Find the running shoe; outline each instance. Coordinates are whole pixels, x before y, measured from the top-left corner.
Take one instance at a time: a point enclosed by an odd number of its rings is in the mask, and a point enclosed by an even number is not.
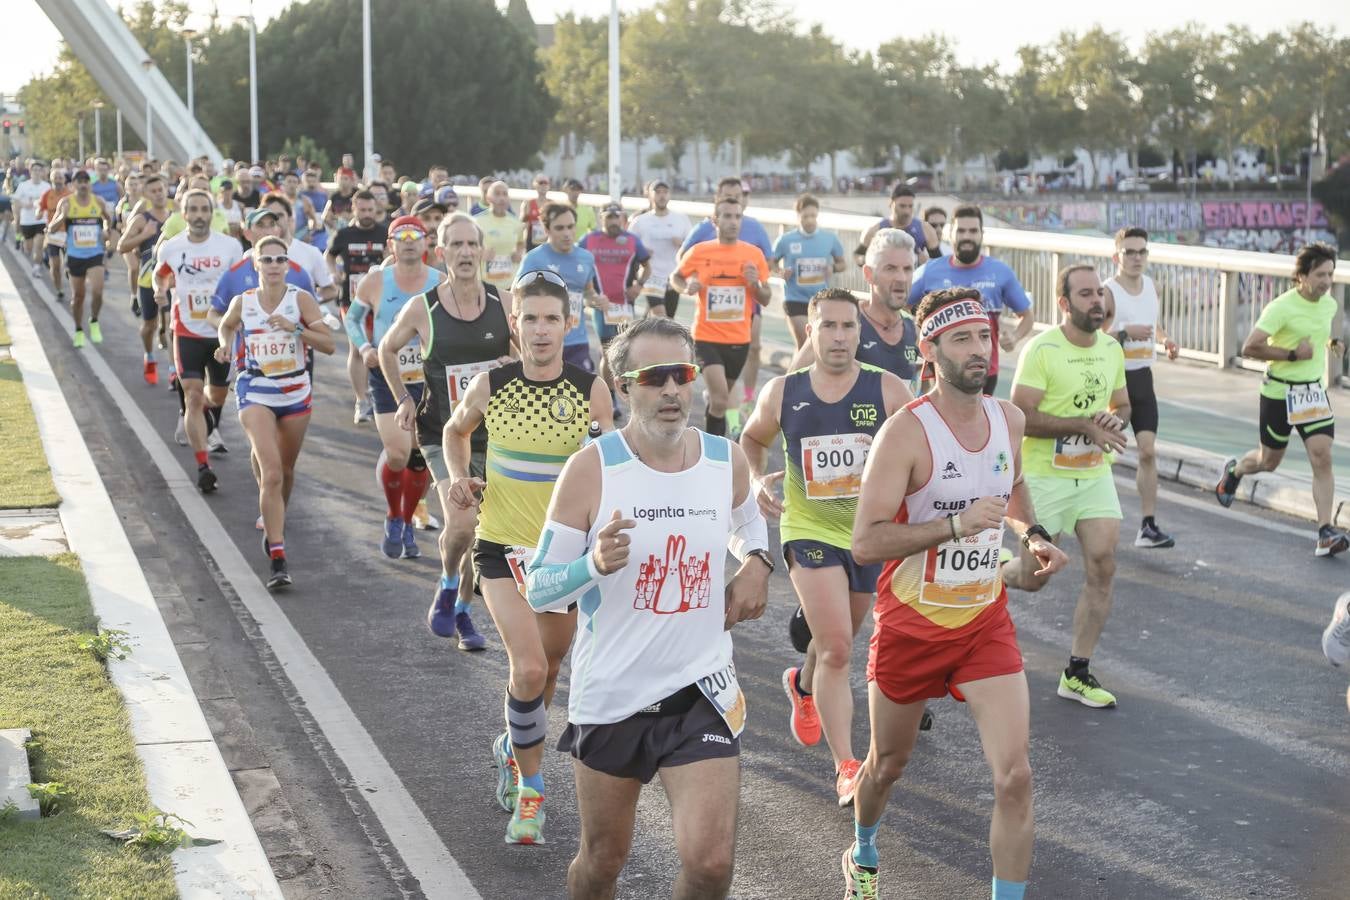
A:
[[[1332,665],[1339,667],[1350,661],[1350,591],[1339,596],[1334,606],[1332,618],[1322,637],[1322,648],[1325,656]]]
[[[1215,488],[1216,499],[1225,508],[1230,508],[1235,498],[1235,493],[1242,477],[1233,473],[1237,462],[1237,458],[1228,458],[1222,468],[1222,474]]]
[[[283,556],[270,559],[270,576],[266,584],[267,590],[274,590],[292,585],[294,581],[288,573],[286,560]]]
[[[812,696],[803,694],[797,687],[796,678],[799,669],[791,666],[782,672],[781,683],[791,705],[789,729],[795,740],[802,746],[813,746],[819,742],[821,735],[821,725]]]
[[[186,434],[184,417],[178,416],[176,420],[176,426],[174,436],[175,442],[181,446],[187,446],[188,442]]]
[[[57,292],[56,299],[58,303],[65,303],[65,294],[63,290],[58,290]]]
[[[213,470],[209,466],[203,465],[198,467],[197,485],[200,492],[206,494],[214,492],[217,488],[218,479]]]
[[[35,263],[32,267],[30,274],[34,277],[42,277],[44,273],[42,266]]]
[[[505,811],[514,812],[516,805],[519,782],[519,771],[511,751],[508,733],[504,732],[493,743],[492,748],[494,763],[498,771],[495,795],[498,802]]]
[[[81,330],[75,330],[73,337],[73,345],[75,349],[82,349],[85,345],[85,333]]]
[[[228,447],[225,445],[219,427],[208,435],[207,440],[207,445],[208,449],[211,453],[220,454],[228,453]]]
[[[354,408],[353,423],[358,426],[371,421],[373,414],[373,405],[365,401],[355,401]]]
[[[842,859],[842,871],[846,881],[844,900],[878,900],[878,869],[870,867],[862,866],[856,863],[853,856],[853,847],[851,846],[844,851]]]
[[[455,636],[458,624],[454,608],[458,593],[456,588],[447,588],[439,586],[426,616],[427,626],[432,633],[439,637],[450,638]]]
[[[1345,551],[1350,545],[1350,537],[1347,537],[1346,533],[1329,525],[1320,527],[1317,543],[1315,547],[1315,557],[1332,556]]]
[[[1062,672],[1057,691],[1059,697],[1076,701],[1092,708],[1116,707],[1116,697],[1100,686],[1096,678],[1090,672],[1084,671],[1080,674],[1070,677],[1066,672]]]
[[[143,371],[143,375],[145,382],[149,385],[156,385],[158,381],[157,363],[153,360],[148,360],[144,362]]]
[[[479,651],[484,650],[486,645],[485,638],[477,631],[467,610],[455,614],[455,628],[459,635],[458,648],[463,651]]]
[[[934,723],[934,716],[929,708],[926,705],[921,717],[919,731],[930,731]]]
[[[402,536],[402,558],[407,559],[414,559],[419,558],[422,554],[415,541],[415,528],[410,525],[405,525]]]
[[[139,298],[134,292],[131,297],[130,304],[133,315],[138,318],[140,317],[140,303]]]
[[[856,759],[848,759],[841,763],[838,769],[836,777],[836,789],[838,805],[842,808],[852,805],[857,784],[861,771],[862,763]]]
[[[90,340],[95,344],[102,344],[102,336],[100,324],[96,321],[91,321],[89,325],[89,332]]]
[[[1175,542],[1171,535],[1161,531],[1154,523],[1148,523],[1141,526],[1134,542],[1135,547],[1151,549],[1161,549],[1174,547]]]
[[[789,623],[789,634],[791,642],[795,650],[800,653],[807,653],[812,637],[809,625],[806,621],[802,607],[799,605]]]
[[[424,497],[418,503],[412,518],[413,527],[418,530],[424,530],[439,531],[441,527],[440,521],[429,512],[427,501]]]
[[[514,810],[506,831],[505,842],[509,844],[517,844],[532,845],[545,843],[542,831],[545,821],[545,813],[543,807],[544,796],[528,786],[521,786]]]
[[[382,551],[387,558],[396,559],[402,555],[403,549],[403,538],[405,523],[399,518],[387,518],[381,547]]]
[[[255,530],[264,531],[265,527],[263,518],[260,514],[255,521]]]
[[[733,441],[738,440],[741,431],[742,423],[740,411],[738,408],[730,408],[725,411],[724,417],[725,417],[727,437]]]

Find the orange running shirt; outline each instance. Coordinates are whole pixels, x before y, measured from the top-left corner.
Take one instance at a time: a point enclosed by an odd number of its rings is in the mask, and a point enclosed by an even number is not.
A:
[[[744,241],[729,245],[716,240],[694,244],[680,265],[679,274],[686,279],[696,276],[701,287],[693,327],[694,340],[723,344],[746,344],[750,342],[753,310],[757,301],[750,290],[743,271],[747,262],[756,266],[760,283],[768,282],[769,269],[762,252],[756,247]]]

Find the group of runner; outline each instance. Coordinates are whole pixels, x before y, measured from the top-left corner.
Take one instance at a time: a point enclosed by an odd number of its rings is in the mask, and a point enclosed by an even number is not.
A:
[[[1027,685],[1006,588],[1036,591],[1069,562],[1060,540],[1076,535],[1086,572],[1057,694],[1095,709],[1118,704],[1088,666],[1110,613],[1121,512],[1111,465],[1134,431],[1143,514],[1135,546],[1162,549],[1176,544],[1156,523],[1158,410],[1150,372],[1158,349],[1175,358],[1147,266],[1148,232],[1128,227],[1115,236],[1114,276],[1103,284],[1094,264],[1070,264],[1056,275],[1057,324],[1032,337],[1032,303],[1008,266],[984,254],[981,210],[964,205],[951,212],[948,255],[932,217],[915,219],[913,193],[897,188],[890,215],[857,248],[869,296],[827,286],[847,264],[839,238],[818,227],[819,201],[798,198],[798,226],[771,244],[764,226],[746,214],[739,178],[718,183],[711,217],[696,225],[670,209],[667,184],[648,186],[649,209],[629,221],[617,203],[587,217],[576,203],[550,199],[547,177],[514,213],[505,182],[487,182],[476,214],[456,211],[433,172],[396,207],[346,170],[321,202],[287,190],[263,192],[236,224],[225,216],[205,170],[187,174],[170,207],[162,177],[143,172],[116,250],[146,258],[137,299],[145,323],[169,310],[185,434],[204,493],[219,487],[209,459],[233,367],[239,418],[251,444],[270,589],[291,584],[284,544],[286,506],[312,405],[312,350],[331,354],[337,342],[320,304],[335,299],[343,311],[357,423],[369,405],[383,449],[374,467],[387,503],[379,547],[389,558],[419,557],[412,520],[431,484],[441,505],[440,572],[426,620],[431,631],[473,651],[487,646],[468,613],[475,593],[483,598],[508,656],[503,730],[490,742],[508,844],[543,843],[545,822],[544,739],[562,661],[571,648],[568,723],[558,748],[572,754],[582,837],[567,877],[573,897],[610,897],[629,852],[640,788],[659,774],[672,806],[681,896],[726,896],[733,870],[744,695],[737,681],[729,629],[764,612],[774,560],[766,521],[780,519],[781,554],[801,607],[789,631],[803,662],[783,671],[790,734],[804,746],[827,740],[837,804],[854,808],[855,840],[840,860],[848,897],[878,897],[877,829],[889,795],[930,719],[925,703],[949,694],[970,706],[993,777],[993,898],[1021,898],[1030,870],[1033,830]],[[1331,249],[1312,244],[1299,253],[1293,290],[1268,305],[1243,353],[1272,362],[1261,396],[1261,449],[1228,466],[1216,494],[1228,506],[1243,475],[1277,466],[1296,427],[1314,464],[1319,556],[1343,552],[1350,541],[1330,524],[1330,405],[1320,378],[1331,341]],[[111,253],[113,215],[77,171],[74,193],[57,201],[46,229]],[[770,273],[781,276],[797,354],[786,374],[757,385],[759,309],[771,301]],[[876,620],[868,650],[870,744],[860,760],[852,745],[851,645],[870,607]],[[995,398],[999,355],[1023,343],[1008,401]],[[689,427],[698,376],[706,389],[703,429]],[[691,330],[672,320],[682,294],[696,299]],[[101,258],[69,267],[73,281],[103,267]],[[598,373],[591,357],[588,320],[604,350]],[[150,384],[154,330],[143,331]],[[1010,530],[1021,553],[1003,549]]]

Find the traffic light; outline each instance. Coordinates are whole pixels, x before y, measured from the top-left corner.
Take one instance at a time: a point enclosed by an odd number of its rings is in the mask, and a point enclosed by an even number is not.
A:
[[[3,120],[3,132],[6,136],[10,135],[11,131],[11,121],[8,117]]]
[[[25,124],[24,120],[18,120],[18,126],[20,135],[25,135]]]

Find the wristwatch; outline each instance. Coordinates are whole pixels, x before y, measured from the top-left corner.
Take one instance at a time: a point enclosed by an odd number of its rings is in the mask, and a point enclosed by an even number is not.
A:
[[[1041,538],[1048,543],[1053,543],[1053,539],[1046,529],[1041,524],[1034,524],[1027,529],[1021,538],[1021,543],[1024,548],[1029,548],[1030,541],[1032,537],[1037,537]]]
[[[1124,344],[1128,337],[1128,332],[1126,328],[1122,328],[1117,331],[1115,336],[1120,344]]]
[[[1290,349],[1287,355],[1287,359],[1289,362],[1293,362],[1297,361],[1297,353],[1296,349]]]
[[[770,575],[775,571],[776,566],[770,554],[765,549],[756,549],[746,552],[746,558],[755,557],[761,560],[767,567]]]

